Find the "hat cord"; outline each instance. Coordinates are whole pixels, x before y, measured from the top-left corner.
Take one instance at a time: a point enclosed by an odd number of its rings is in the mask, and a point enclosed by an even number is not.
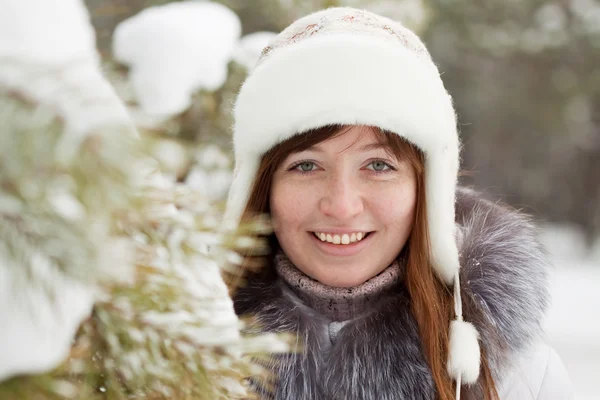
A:
[[[458,269],[455,273],[454,282],[454,308],[455,312],[456,320],[463,321],[462,306],[462,302],[460,286],[460,280],[459,273]],[[455,377],[456,383],[456,397],[455,395],[456,400],[460,400],[461,392],[461,388],[462,374],[458,373],[456,379]]]

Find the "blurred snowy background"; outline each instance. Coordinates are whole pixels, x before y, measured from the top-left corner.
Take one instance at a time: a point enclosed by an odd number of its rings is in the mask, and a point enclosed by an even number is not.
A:
[[[238,88],[260,52],[270,38],[296,18],[323,7],[345,5],[365,8],[402,21],[424,39],[457,105],[464,144],[462,181],[535,216],[542,225],[543,238],[557,266],[552,278],[553,304],[546,323],[548,339],[564,360],[580,399],[600,399],[600,162],[600,0],[491,0],[487,2],[426,0],[225,0],[214,1],[122,0],[85,0],[94,28],[103,71],[125,103],[163,175],[153,184],[167,192],[177,184],[177,191],[188,189],[201,193],[211,206],[221,207],[231,178],[230,109]],[[58,47],[68,52],[70,38],[77,37],[66,22],[69,17],[48,6],[44,12],[22,14],[27,20],[20,21],[0,13],[0,78],[23,78],[22,85],[28,84],[27,75],[16,74],[10,63],[4,65],[2,56],[27,55],[28,46],[16,46],[10,34],[21,33],[18,27],[47,27],[43,42],[33,35],[29,38],[40,55],[51,58]],[[157,218],[180,224],[190,216],[169,202],[161,208]],[[31,9],[45,0],[8,0],[7,6],[29,4]],[[214,225],[214,218],[203,221]]]
[[[572,226],[545,226],[543,238],[557,266],[551,280],[553,303],[547,318],[546,327],[548,340],[560,355],[568,370],[577,392],[578,399],[600,399],[600,390],[597,385],[600,374],[600,286],[600,248],[590,249],[585,247],[582,231]]]

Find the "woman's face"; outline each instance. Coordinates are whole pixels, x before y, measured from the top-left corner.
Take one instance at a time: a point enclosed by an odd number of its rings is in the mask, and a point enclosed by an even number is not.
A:
[[[295,266],[309,276],[327,285],[341,287],[352,287],[362,283],[384,270],[399,254],[411,232],[416,202],[416,177],[413,169],[407,160],[400,160],[389,154],[379,142],[375,133],[367,127],[354,126],[345,132],[301,152],[290,154],[278,168],[273,177],[270,199],[271,216],[276,236],[283,250]]]

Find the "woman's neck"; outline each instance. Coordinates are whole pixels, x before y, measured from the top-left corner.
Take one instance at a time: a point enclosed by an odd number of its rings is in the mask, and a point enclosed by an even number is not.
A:
[[[344,321],[353,319],[369,311],[383,298],[387,296],[402,281],[404,269],[397,260],[376,276],[357,286],[348,288],[336,287],[329,286],[313,279],[305,274],[295,267],[283,252],[279,252],[274,259],[277,273],[297,296],[309,307],[333,321]]]

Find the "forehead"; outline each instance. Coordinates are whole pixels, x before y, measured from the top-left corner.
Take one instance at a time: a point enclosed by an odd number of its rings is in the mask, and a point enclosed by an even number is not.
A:
[[[361,151],[366,151],[381,148],[387,148],[383,135],[372,128],[367,126],[349,126],[343,128],[331,137],[324,140],[311,146],[306,150],[321,152],[326,152],[333,151],[338,152]]]

